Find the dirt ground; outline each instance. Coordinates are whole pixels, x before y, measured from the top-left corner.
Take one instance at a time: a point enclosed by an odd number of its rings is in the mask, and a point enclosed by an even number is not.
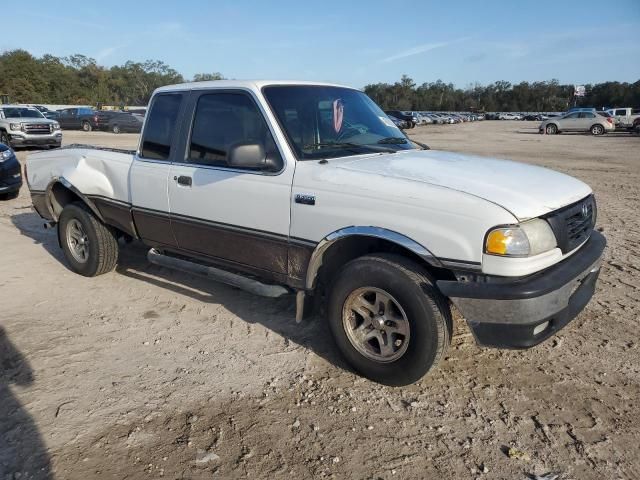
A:
[[[230,287],[147,264],[144,247],[135,244],[122,251],[117,271],[91,280],[71,273],[67,268],[54,231],[43,229],[41,219],[32,211],[26,186],[17,199],[0,203],[0,479],[131,479],[296,478],[411,479],[521,479],[556,471],[562,479],[640,479],[640,371],[638,330],[640,307],[640,138],[626,135],[537,135],[534,122],[482,122],[460,125],[420,127],[410,133],[434,148],[496,156],[547,166],[578,177],[593,186],[599,203],[599,224],[610,242],[596,296],[584,312],[556,337],[529,351],[502,351],[478,348],[460,318],[448,356],[433,373],[410,387],[386,388],[354,375],[339,356],[321,318],[295,325],[293,299],[261,299]],[[138,136],[103,133],[65,132],[65,142],[134,147]],[[508,448],[518,449],[521,458],[509,458]],[[29,151],[17,153],[23,163]]]

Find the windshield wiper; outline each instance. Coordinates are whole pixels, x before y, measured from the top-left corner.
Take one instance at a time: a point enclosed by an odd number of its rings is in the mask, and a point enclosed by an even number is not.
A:
[[[403,137],[388,137],[382,139],[377,142],[379,144],[405,144],[408,142],[407,138]]]
[[[344,148],[351,151],[356,151],[361,148],[368,149],[375,152],[382,152],[395,153],[396,150],[389,148],[383,147],[373,144],[361,144],[349,142],[318,142],[316,143],[308,144],[303,146],[304,150],[315,148],[321,149],[322,148]]]

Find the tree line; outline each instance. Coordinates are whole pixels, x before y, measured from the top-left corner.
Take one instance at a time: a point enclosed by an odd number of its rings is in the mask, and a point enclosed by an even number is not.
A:
[[[23,50],[4,51],[0,56],[0,93],[9,95],[10,101],[15,103],[74,104],[95,105],[99,103],[107,105],[146,105],[154,89],[160,86],[188,81],[182,75],[162,61],[150,60],[143,62],[128,61],[123,65],[108,68],[98,65],[95,59],[79,54],[66,57],[58,57],[46,54],[38,58]],[[193,81],[222,79],[221,73],[201,73],[194,76]]]
[[[220,73],[199,73],[189,80],[160,60],[149,60],[142,62],[128,61],[122,65],[108,68],[98,65],[95,59],[78,54],[62,58],[47,54],[38,58],[23,50],[12,50],[0,54],[0,93],[9,95],[11,101],[16,103],[138,105],[146,105],[154,89],[160,86],[188,81],[204,81],[224,78]],[[363,90],[384,109],[451,111],[562,111],[573,105],[600,107],[626,106],[640,107],[640,80],[634,83],[620,82],[606,82],[586,86],[586,97],[574,97],[574,86],[561,84],[556,80],[512,84],[506,81],[499,81],[486,85],[475,84],[463,89],[439,80],[418,85],[409,77],[404,74],[398,82],[369,84]]]
[[[515,84],[505,81],[498,81],[485,86],[476,84],[464,89],[457,88],[451,83],[445,83],[440,80],[417,85],[410,77],[403,75],[399,81],[392,84],[380,83],[367,85],[363,90],[385,110],[450,111],[484,111],[549,112],[562,111],[574,106],[587,106],[596,108],[621,106],[640,107],[640,80],[633,83],[615,81],[586,85],[586,95],[582,97],[574,97],[574,85],[560,84],[558,80],[531,82],[522,82]]]

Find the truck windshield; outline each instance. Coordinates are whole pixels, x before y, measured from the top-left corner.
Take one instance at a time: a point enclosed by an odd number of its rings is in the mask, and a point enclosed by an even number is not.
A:
[[[3,111],[6,118],[44,118],[42,114],[36,109],[11,107],[9,108],[4,108]]]
[[[360,91],[342,87],[300,85],[292,86],[265,86],[263,92],[296,154],[299,159],[319,159],[340,157],[378,152],[391,152],[415,148],[403,133],[369,97]]]

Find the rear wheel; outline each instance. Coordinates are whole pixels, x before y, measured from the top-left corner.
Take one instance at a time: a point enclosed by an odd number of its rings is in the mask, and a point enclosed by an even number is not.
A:
[[[553,135],[558,133],[558,129],[556,125],[554,124],[550,124],[546,126],[546,130],[545,130],[547,134]]]
[[[83,203],[72,203],[65,206],[60,217],[58,227],[59,240],[71,269],[75,272],[88,277],[96,276],[111,271],[116,265],[118,257],[118,245],[116,233],[113,229],[102,223]]]
[[[387,385],[406,385],[417,381],[439,362],[448,347],[451,333],[451,314],[444,297],[436,290],[430,276],[420,266],[400,256],[383,254],[360,257],[346,264],[335,279],[329,301],[329,323],[338,348],[353,368],[369,379]]]
[[[591,127],[590,131],[592,135],[602,135],[604,132],[605,131],[603,126],[599,124],[595,124]]]
[[[86,132],[88,132],[92,131],[92,127],[90,123],[88,121],[84,121],[82,124],[82,130]]]

